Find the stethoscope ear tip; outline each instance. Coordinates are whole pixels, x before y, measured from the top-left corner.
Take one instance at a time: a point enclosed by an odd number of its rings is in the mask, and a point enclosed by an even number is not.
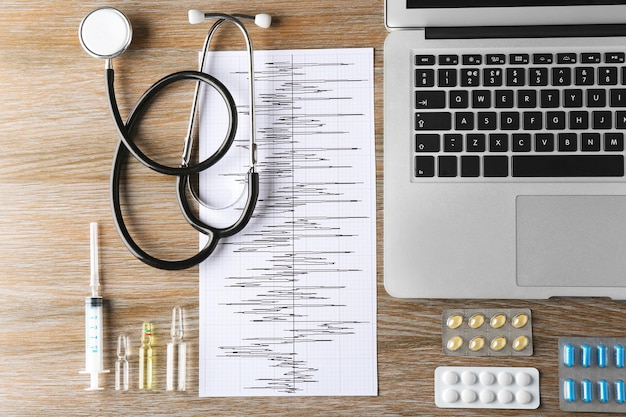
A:
[[[264,14],[258,14],[255,16],[255,20],[254,20],[256,25],[263,28],[267,28],[271,27],[272,19],[271,15],[263,13]]]
[[[205,14],[201,10],[193,9],[188,11],[188,15],[189,23],[192,24],[197,24],[202,23],[205,19]]]

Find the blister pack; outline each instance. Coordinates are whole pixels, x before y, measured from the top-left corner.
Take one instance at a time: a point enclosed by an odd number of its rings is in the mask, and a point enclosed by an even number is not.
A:
[[[522,367],[465,367],[443,366],[437,368],[435,372],[435,402],[438,408],[482,408],[505,409],[535,409],[540,406],[539,373],[536,368]]]
[[[442,343],[443,351],[446,355],[457,356],[531,356],[533,352],[532,329],[532,319],[530,309],[448,309],[442,315]]]
[[[590,337],[566,337],[559,339],[559,379],[560,407],[563,411],[578,412],[599,412],[626,413],[626,338]]]

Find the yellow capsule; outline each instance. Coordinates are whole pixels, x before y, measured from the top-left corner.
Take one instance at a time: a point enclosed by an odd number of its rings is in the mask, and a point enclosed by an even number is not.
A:
[[[475,329],[479,328],[484,324],[485,318],[483,314],[479,313],[478,313],[471,316],[468,321],[468,324],[470,328]]]
[[[459,314],[454,314],[447,319],[446,324],[448,328],[452,329],[456,329],[462,325],[463,320],[463,316]]]
[[[525,313],[520,313],[513,317],[512,321],[512,325],[513,327],[518,329],[524,327],[528,322],[529,318],[527,314]]]
[[[485,343],[485,338],[481,336],[476,336],[470,340],[468,346],[471,351],[475,352],[480,350],[484,347]]]
[[[504,314],[500,313],[498,313],[491,318],[490,322],[490,326],[495,329],[501,328],[506,323],[507,319],[507,318]]]
[[[512,346],[513,350],[517,351],[521,351],[525,349],[528,345],[529,344],[529,340],[527,336],[522,335],[515,338],[512,344]]]
[[[506,345],[507,341],[505,337],[504,336],[500,336],[495,338],[491,341],[490,348],[494,351],[501,351]]]
[[[448,350],[453,352],[456,351],[462,347],[463,343],[463,339],[459,336],[454,336],[447,342],[446,346]]]

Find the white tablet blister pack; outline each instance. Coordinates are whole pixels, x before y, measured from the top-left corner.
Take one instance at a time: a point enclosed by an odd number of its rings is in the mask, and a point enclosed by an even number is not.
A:
[[[540,406],[539,372],[536,368],[524,367],[477,367],[443,366],[437,368],[435,372],[435,402],[438,408],[478,408],[509,409],[536,409]]]

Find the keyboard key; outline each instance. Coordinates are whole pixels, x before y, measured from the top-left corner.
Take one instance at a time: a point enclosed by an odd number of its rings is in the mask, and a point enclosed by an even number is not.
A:
[[[538,65],[547,64],[552,64],[553,62],[553,55],[551,54],[547,54],[541,53],[539,54],[533,54],[533,64],[540,64]]]
[[[581,63],[600,63],[601,61],[601,54],[599,53],[581,53]]]
[[[606,90],[600,89],[588,89],[587,92],[587,107],[594,107],[592,108],[601,107],[606,107]]]
[[[461,156],[461,177],[478,177],[480,174],[480,161],[478,156]]]
[[[562,111],[550,111],[546,113],[546,128],[549,130],[565,130],[565,118],[566,114]]]
[[[435,56],[433,55],[416,55],[415,58],[415,65],[420,66],[430,65],[434,65],[435,63]]]
[[[563,105],[568,108],[577,107],[579,108],[583,106],[583,90],[579,89],[565,89],[563,95],[564,101]]]
[[[509,147],[508,144],[508,135],[504,134],[490,134],[489,137],[489,152],[507,152]]]
[[[550,133],[546,134],[535,134],[535,150],[538,152],[554,152],[554,135]]]
[[[531,134],[514,134],[512,137],[512,146],[513,152],[531,152]]]
[[[461,72],[460,79],[461,79],[460,83],[462,87],[475,87],[480,85],[480,70],[475,68],[464,68],[460,70],[460,74]]]
[[[575,70],[575,85],[593,85],[595,81],[594,73],[594,69],[591,67],[577,67]]]
[[[438,177],[457,177],[457,156],[438,156]]]
[[[541,101],[540,106],[543,108],[558,108],[560,105],[560,97],[559,90],[541,90]]]
[[[537,105],[537,94],[536,90],[518,90],[518,107],[523,108],[535,108]]]
[[[552,85],[557,86],[567,86],[571,85],[571,68],[567,67],[557,67],[552,69]]]
[[[416,98],[415,105],[416,109],[438,109],[445,108],[446,101],[445,98],[446,95],[444,91],[432,90],[417,90],[415,97]]]
[[[484,177],[508,177],[508,157],[504,156],[486,156],[483,158],[484,170]]]
[[[598,85],[618,85],[618,71],[617,67],[599,67],[598,70]]]
[[[626,54],[623,52],[615,52],[611,53],[605,53],[605,62],[608,63],[625,63],[626,61]]]
[[[463,139],[461,134],[444,134],[444,152],[461,152],[463,149]]]
[[[610,107],[626,107],[626,89],[611,89],[610,92]]]
[[[581,151],[586,152],[595,152],[600,151],[600,133],[583,133],[581,139]]]
[[[416,149],[415,147],[416,152],[440,152],[440,134],[415,134],[416,142]]]
[[[434,70],[428,69],[416,69],[415,72],[415,87],[434,87]]]
[[[486,64],[491,65],[502,65],[506,63],[506,56],[503,54],[488,54],[486,58]]]
[[[484,134],[468,134],[466,138],[466,152],[484,152],[486,148],[486,139]]]
[[[560,64],[569,64],[576,63],[577,61],[577,57],[576,53],[558,53],[557,56],[557,63]]]
[[[472,108],[491,108],[491,92],[487,90],[474,90],[472,93]]]
[[[542,128],[543,114],[540,112],[523,112],[523,126],[524,130],[541,130]]]
[[[624,135],[621,133],[606,133],[604,136],[604,150],[613,152],[616,151],[620,152],[624,150]]]
[[[506,68],[506,86],[521,86],[525,85],[525,68]]]
[[[455,126],[456,130],[474,130],[474,113],[470,112],[457,112],[455,115]]]
[[[560,133],[558,136],[558,150],[561,152],[575,152],[577,149],[577,135],[574,133]]]
[[[415,156],[415,177],[434,177],[434,156]]]
[[[527,64],[531,61],[528,54],[510,54],[509,56],[509,60],[511,64]]]
[[[502,112],[500,117],[501,127],[502,130],[519,130],[520,126],[520,117],[519,113],[513,112]]]
[[[485,68],[483,71],[483,84],[486,86],[503,86],[503,72],[501,68]]]
[[[439,61],[439,65],[456,65],[459,63],[459,59],[458,55],[454,55],[451,54],[447,55],[440,55],[438,61]]]
[[[458,109],[459,108],[469,108],[469,94],[467,90],[451,90],[449,96],[450,94],[450,108]]]
[[[547,155],[534,155],[512,156],[512,175],[515,177],[624,177],[624,157],[621,155],[569,155],[565,156]]]
[[[452,117],[451,113],[447,112],[421,112],[416,114],[416,119],[415,129],[420,131],[437,130],[450,130],[452,126]]]
[[[455,69],[444,68],[438,70],[438,87],[456,87],[457,83],[457,70]]]
[[[574,130],[589,129],[589,114],[585,111],[573,111],[569,113],[569,128]]]
[[[593,115],[593,129],[599,130],[608,129],[612,129],[612,112],[608,111],[595,111],[591,114]]]
[[[530,70],[529,77],[529,85],[534,86],[548,86],[548,68],[534,68]]]
[[[497,130],[497,122],[498,118],[496,112],[478,112],[477,116],[478,120],[478,130]]]
[[[463,65],[478,65],[482,64],[482,55],[472,54],[470,55],[463,55],[462,58]]]
[[[496,108],[513,108],[514,102],[514,94],[512,90],[497,90],[495,94],[495,104]]]

